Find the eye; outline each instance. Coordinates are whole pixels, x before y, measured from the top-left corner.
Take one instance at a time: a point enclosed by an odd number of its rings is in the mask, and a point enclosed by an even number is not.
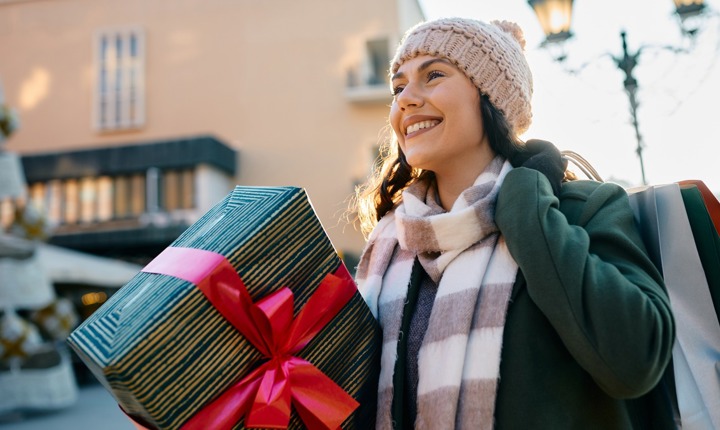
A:
[[[445,74],[437,70],[431,70],[427,75],[427,80],[428,82],[439,77],[443,77],[446,75]]]
[[[393,87],[392,91],[392,95],[395,96],[396,96],[402,92],[404,88],[404,86],[400,85]]]

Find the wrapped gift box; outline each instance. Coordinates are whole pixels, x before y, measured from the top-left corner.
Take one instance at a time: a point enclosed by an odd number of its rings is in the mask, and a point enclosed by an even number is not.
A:
[[[70,335],[68,342],[129,415],[146,425],[161,429],[179,429],[234,385],[269,360],[222,315],[195,283],[168,274],[150,273],[145,268]],[[209,251],[222,255],[239,276],[253,302],[257,302],[285,287],[293,293],[293,315],[298,315],[329,274],[347,273],[326,235],[304,191],[293,187],[238,187],[183,233],[170,247],[175,249],[186,248]],[[373,428],[381,339],[380,328],[353,284],[349,299],[336,314],[295,356],[308,361],[360,404],[342,424],[343,429]],[[297,406],[294,402],[288,428],[312,427],[298,417]],[[192,262],[177,262],[177,271],[193,266]],[[245,428],[242,418],[233,428]]]

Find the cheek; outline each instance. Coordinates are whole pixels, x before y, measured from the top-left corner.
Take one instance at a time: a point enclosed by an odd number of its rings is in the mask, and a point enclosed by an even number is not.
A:
[[[457,117],[462,125],[462,126],[460,131],[464,134],[480,139],[484,133],[483,121],[482,120],[482,115],[479,104],[480,102],[478,98],[467,97],[460,106],[465,106],[464,110],[459,108],[456,112]]]
[[[398,108],[396,103],[393,103],[390,110],[389,121],[392,128],[399,142],[402,142],[404,136],[401,130],[401,123],[400,125],[401,120],[400,109]]]
[[[479,109],[472,111],[468,110],[469,115],[466,120],[467,127],[468,131],[474,135],[479,137],[484,134],[484,130],[482,118]]]

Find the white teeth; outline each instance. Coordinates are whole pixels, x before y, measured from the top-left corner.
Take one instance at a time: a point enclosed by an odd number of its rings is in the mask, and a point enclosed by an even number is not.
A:
[[[422,129],[429,128],[439,124],[439,121],[435,120],[426,120],[428,121],[423,121],[416,123],[413,124],[408,127],[406,131],[406,135],[408,135]]]

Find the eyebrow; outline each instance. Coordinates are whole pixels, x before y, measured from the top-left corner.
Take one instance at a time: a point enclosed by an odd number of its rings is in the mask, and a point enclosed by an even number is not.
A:
[[[417,69],[418,73],[423,71],[435,63],[440,62],[445,63],[452,66],[451,62],[444,58],[433,58],[426,61],[421,64]],[[402,72],[398,72],[391,76],[391,81],[397,79],[404,78],[406,75]]]

